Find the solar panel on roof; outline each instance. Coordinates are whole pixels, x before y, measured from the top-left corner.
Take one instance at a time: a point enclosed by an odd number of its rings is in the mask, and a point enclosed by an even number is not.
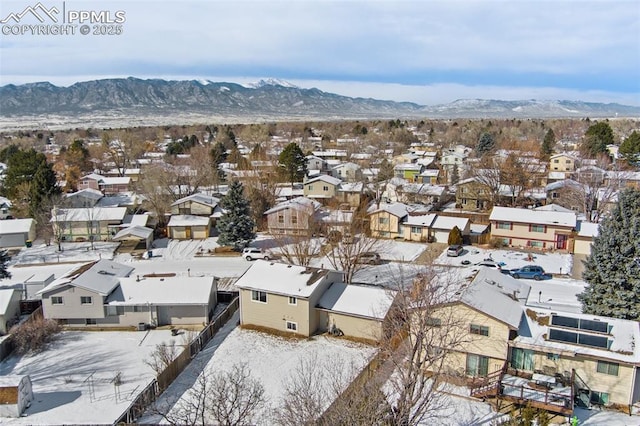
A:
[[[594,331],[604,333],[608,333],[608,323],[604,322],[584,319],[580,319],[580,329],[585,330]]]
[[[576,344],[578,343],[578,338],[577,333],[572,332],[568,331],[551,328],[549,331],[549,339],[564,342]]]
[[[606,322],[584,319],[575,318],[571,317],[556,315],[552,315],[551,324],[556,326],[565,327],[582,330],[589,331],[593,331],[603,333],[608,333],[608,323]]]
[[[555,325],[564,327],[568,327],[577,329],[579,326],[579,320],[576,318],[567,317],[565,316],[553,315],[551,321],[552,325]]]
[[[578,343],[583,345],[601,348],[608,349],[608,342],[609,342],[607,338],[603,336],[599,336],[584,334],[579,333],[578,336]]]

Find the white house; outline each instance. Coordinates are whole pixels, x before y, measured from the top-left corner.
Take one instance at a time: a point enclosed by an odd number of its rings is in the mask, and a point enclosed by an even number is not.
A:
[[[17,247],[24,247],[27,241],[32,241],[36,238],[35,221],[30,218],[25,219],[13,219],[0,221],[0,248]]]

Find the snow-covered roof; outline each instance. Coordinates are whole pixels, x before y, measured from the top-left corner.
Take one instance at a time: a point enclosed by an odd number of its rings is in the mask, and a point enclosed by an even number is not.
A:
[[[122,222],[131,226],[146,226],[149,221],[151,217],[148,213],[144,213],[142,214],[126,215],[124,221]]]
[[[398,171],[402,171],[406,170],[407,171],[419,171],[424,167],[420,164],[414,163],[401,163],[394,166],[394,170]]]
[[[599,223],[588,222],[584,221],[579,221],[577,227],[578,232],[577,236],[582,237],[591,238],[595,237],[599,235]]]
[[[210,207],[214,207],[218,205],[220,201],[220,199],[200,193],[196,193],[198,194],[193,194],[182,198],[172,203],[171,206],[174,206],[190,201],[205,205]]]
[[[44,294],[63,286],[69,285],[86,289],[97,293],[103,296],[107,296],[118,286],[120,278],[128,276],[134,269],[134,268],[104,259],[82,265],[73,269],[51,283],[41,290],[36,294]]]
[[[419,175],[419,176],[424,177],[437,177],[439,174],[439,170],[437,169],[424,169]]]
[[[34,221],[32,218],[28,218],[26,219],[16,219],[0,220],[0,235],[8,234],[25,233],[29,232]]]
[[[310,297],[318,287],[318,283],[322,280],[326,278],[332,279],[336,281],[342,279],[342,274],[336,271],[332,271],[324,269],[299,266],[280,263],[257,260],[252,265],[236,282],[236,287],[241,289],[258,290],[283,295],[304,298]]]
[[[427,184],[422,184],[411,183],[402,185],[401,192],[405,193],[409,193],[419,195],[440,196],[445,191],[445,187],[443,186]]]
[[[526,301],[529,294],[530,288],[528,285],[505,274],[493,268],[481,268],[467,288],[461,292],[460,300],[464,303],[506,324],[512,328],[517,329],[520,323],[523,312],[522,307]]]
[[[211,292],[215,290],[215,278],[211,276],[199,277],[186,277],[182,276],[168,277],[138,277],[130,276],[120,279],[120,287],[109,296],[106,304],[113,305],[144,305],[148,303],[154,305],[205,305],[209,303]]]
[[[573,213],[550,211],[541,211],[518,208],[500,207],[493,207],[489,220],[493,221],[512,222],[561,226],[575,228],[577,220],[576,214],[572,212]]]
[[[337,186],[341,183],[341,180],[337,178],[331,176],[325,175],[320,175],[316,177],[305,182],[305,185],[310,184],[311,184],[317,181],[321,181],[327,183]]]
[[[469,223],[469,219],[466,218],[447,216],[438,215],[434,221],[431,226],[434,229],[451,230],[457,226],[462,232],[466,228]]]
[[[270,209],[264,212],[265,216],[266,215],[277,212],[282,210],[289,209],[308,211],[309,213],[313,213],[321,207],[320,203],[316,201],[306,197],[298,197],[296,198],[279,203]]]
[[[98,221],[122,221],[126,215],[127,209],[126,207],[95,207],[93,208],[78,208],[60,209],[54,210],[54,214],[52,216],[52,222],[75,222]]]
[[[12,205],[11,201],[8,198],[0,196],[0,205],[5,205],[9,207],[13,206]]]
[[[388,290],[380,287],[364,285],[348,284],[341,282],[335,282],[325,292],[320,299],[318,303],[319,308],[330,310],[337,313],[341,313],[380,320],[384,319],[389,311],[394,298],[394,294]]]
[[[169,222],[167,226],[171,227],[176,226],[208,226],[210,222],[210,218],[201,216],[189,215],[172,215]]]
[[[354,212],[349,210],[330,210],[325,212],[321,218],[322,222],[332,224],[348,224],[352,222]]]
[[[98,200],[104,196],[104,194],[100,191],[96,189],[90,188],[84,188],[86,189],[79,190],[73,193],[68,194],[65,196],[69,198],[72,197],[82,197],[91,199]]]
[[[145,239],[149,237],[149,236],[153,234],[153,229],[147,227],[134,225],[123,229],[116,233],[112,238],[113,241],[118,241],[123,238],[130,236],[139,237],[137,238]]]
[[[399,218],[402,218],[408,215],[409,210],[408,206],[402,203],[398,203],[388,204],[382,203],[377,209],[375,203],[373,206],[373,210],[368,213],[373,214],[379,212],[386,212]]]
[[[338,191],[343,192],[361,192],[363,189],[364,183],[362,182],[350,182],[352,183],[343,182],[338,189]]]
[[[532,348],[552,353],[563,353],[573,355],[591,356],[600,359],[606,359],[640,365],[640,347],[637,343],[640,339],[640,322],[585,314],[561,312],[562,311],[536,308],[527,308],[517,336],[514,341],[515,347]],[[583,342],[590,342],[590,337],[601,341],[606,347],[595,347],[591,343],[583,344],[572,343],[556,338],[550,333],[553,328],[563,334],[571,333],[580,335],[581,339],[586,338]],[[566,324],[567,321],[554,321],[553,316],[560,317],[576,324],[580,321],[581,325],[577,328],[569,326],[555,325],[554,324]],[[600,325],[604,331],[592,331],[591,325]]]
[[[472,223],[471,225],[470,223],[470,230],[472,234],[482,234],[488,230],[486,229],[490,226],[486,224],[476,224]]]
[[[413,226],[430,227],[437,216],[436,214],[428,214],[424,215],[408,216],[405,225],[409,226]]]
[[[4,315],[7,311],[11,302],[14,297],[15,292],[21,293],[19,289],[9,288],[0,288],[0,315]],[[6,321],[10,318],[5,318]]]
[[[545,187],[545,191],[549,191],[562,188],[571,186],[574,187],[579,187],[581,184],[573,180],[569,179],[564,179],[564,175],[561,180],[547,184]]]
[[[557,204],[548,204],[546,205],[545,205],[534,208],[534,210],[539,211],[549,211],[560,212],[571,213],[575,214],[575,212],[570,209],[564,207]]]

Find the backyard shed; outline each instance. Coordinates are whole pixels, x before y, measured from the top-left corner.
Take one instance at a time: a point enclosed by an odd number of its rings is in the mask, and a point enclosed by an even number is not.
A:
[[[10,375],[0,377],[0,417],[11,417],[16,418],[21,416],[24,410],[30,406],[33,397],[31,381],[29,375]]]

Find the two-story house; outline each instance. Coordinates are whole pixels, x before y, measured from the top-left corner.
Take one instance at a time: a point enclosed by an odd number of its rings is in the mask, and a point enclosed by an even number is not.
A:
[[[577,215],[572,212],[549,211],[502,207],[494,207],[489,217],[491,225],[491,236],[501,240],[505,246],[544,249],[572,250],[572,235],[575,230],[577,222]]]
[[[320,175],[316,177],[308,180],[304,182],[303,187],[304,196],[308,198],[318,200],[321,202],[325,203],[334,198],[337,194],[341,180],[332,176],[324,175]]]
[[[310,235],[319,231],[320,222],[319,213],[321,205],[319,202],[305,197],[299,197],[290,200],[284,201],[265,211],[267,226],[269,233],[276,235]]]
[[[97,207],[90,208],[70,208],[66,209],[58,208],[53,208],[51,220],[55,236],[62,241],[106,241],[111,239],[111,237],[117,233],[123,223],[128,209],[124,207],[111,207],[107,208]]]

